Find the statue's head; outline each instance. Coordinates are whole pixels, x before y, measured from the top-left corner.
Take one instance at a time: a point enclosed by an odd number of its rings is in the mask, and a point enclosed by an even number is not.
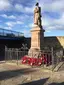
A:
[[[37,1],[36,6],[39,6],[39,3]]]

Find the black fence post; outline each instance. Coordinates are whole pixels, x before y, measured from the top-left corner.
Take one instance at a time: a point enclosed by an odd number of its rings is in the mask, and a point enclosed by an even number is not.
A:
[[[5,45],[5,56],[4,54],[5,58],[5,63],[7,59],[6,55],[7,57],[7,47]]]
[[[6,45],[5,47],[5,63],[6,61]]]
[[[54,57],[53,46],[51,49],[52,61],[52,72],[54,68],[55,67],[54,64]]]
[[[17,66],[18,64],[18,49],[17,51]]]

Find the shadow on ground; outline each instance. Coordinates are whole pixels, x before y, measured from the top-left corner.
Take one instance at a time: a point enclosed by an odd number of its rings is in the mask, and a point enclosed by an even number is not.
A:
[[[21,85],[44,85],[42,84],[46,83],[46,81],[50,78],[44,78],[46,79],[41,79],[36,81],[28,82],[30,83],[18,84]]]
[[[64,82],[58,83],[52,83],[48,82],[50,83],[48,84],[45,83],[47,82],[49,78],[44,78],[46,79],[41,79],[36,81],[28,82],[30,83],[18,84],[21,85],[64,85]]]
[[[64,85],[64,82],[60,83],[52,83],[48,85]]]
[[[25,68],[23,69],[14,70],[4,71],[0,72],[0,80],[5,80],[13,77],[17,77],[21,75],[27,74],[37,71],[37,69]]]

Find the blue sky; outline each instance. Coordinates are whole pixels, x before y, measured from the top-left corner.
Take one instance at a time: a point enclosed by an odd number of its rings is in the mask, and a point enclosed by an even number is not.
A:
[[[42,9],[42,23],[43,27],[45,30],[45,36],[64,36],[64,0],[0,0],[0,28],[2,28],[12,30],[18,31],[24,33],[24,34],[26,37],[30,37],[31,35],[30,31],[33,25],[33,13],[36,2],[37,1],[39,1],[40,5]]]

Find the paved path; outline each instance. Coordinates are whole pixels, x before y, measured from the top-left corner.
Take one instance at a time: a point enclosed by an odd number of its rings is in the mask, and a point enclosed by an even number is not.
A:
[[[60,72],[61,71],[57,72],[54,72],[46,70],[44,70],[41,68],[32,68],[29,66],[23,65],[19,66],[21,65],[16,66],[18,65],[9,64],[4,63],[0,64],[0,85],[58,85],[59,82],[61,85],[63,84],[64,85],[64,71]]]
[[[60,67],[59,71],[63,71],[64,69],[64,64]]]

